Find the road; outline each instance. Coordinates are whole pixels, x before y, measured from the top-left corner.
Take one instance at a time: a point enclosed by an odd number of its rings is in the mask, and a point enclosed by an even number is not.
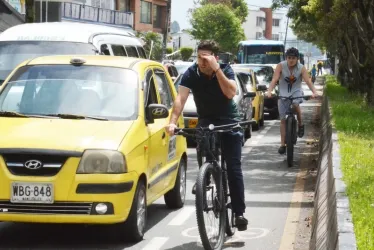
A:
[[[279,121],[273,120],[267,120],[264,127],[252,134],[252,138],[248,140],[243,148],[243,155],[242,166],[244,175],[246,203],[247,209],[245,214],[249,222],[248,230],[243,232],[237,232],[233,237],[226,240],[224,249],[278,250],[307,249],[310,235],[310,219],[312,215],[314,186],[316,177],[316,160],[318,152],[317,142],[318,134],[316,122],[319,112],[319,100],[306,101],[302,106],[306,128],[304,137],[298,140],[295,151],[295,166],[288,169],[285,158],[277,153],[279,145]],[[199,240],[194,205],[194,197],[191,193],[192,186],[197,175],[197,166],[195,150],[189,147],[189,161],[187,173],[187,193],[185,206],[178,210],[168,210],[162,198],[148,208],[148,226],[144,240],[136,244],[124,243],[118,243],[101,227],[93,226],[26,224],[0,223],[0,249],[120,249],[143,250],[196,250],[203,249]]]

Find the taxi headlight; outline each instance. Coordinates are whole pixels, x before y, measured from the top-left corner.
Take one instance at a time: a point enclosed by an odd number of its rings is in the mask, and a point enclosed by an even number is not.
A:
[[[123,173],[127,172],[127,168],[125,159],[124,155],[120,152],[112,150],[86,150],[83,155],[80,161],[77,171],[78,174],[89,174],[112,173]]]

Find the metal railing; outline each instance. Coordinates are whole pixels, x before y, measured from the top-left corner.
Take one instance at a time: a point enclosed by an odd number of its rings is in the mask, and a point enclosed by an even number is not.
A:
[[[76,20],[93,22],[110,24],[114,25],[129,26],[134,27],[134,13],[130,12],[122,12],[114,10],[104,9],[75,3],[63,2],[61,10],[62,12],[62,17],[68,19]]]

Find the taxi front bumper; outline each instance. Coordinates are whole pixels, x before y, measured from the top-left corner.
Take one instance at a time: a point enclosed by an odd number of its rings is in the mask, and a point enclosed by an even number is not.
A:
[[[132,172],[123,174],[75,174],[80,158],[69,158],[55,176],[23,176],[17,175],[11,172],[2,158],[0,156],[0,181],[2,184],[0,191],[0,221],[39,223],[71,223],[94,224],[109,224],[122,222],[126,220],[130,212],[138,180],[138,176],[136,172]],[[26,203],[21,200],[15,201],[11,201],[14,194],[14,186],[16,182],[25,187],[36,185],[48,185],[54,189],[50,202],[40,203],[42,201]]]

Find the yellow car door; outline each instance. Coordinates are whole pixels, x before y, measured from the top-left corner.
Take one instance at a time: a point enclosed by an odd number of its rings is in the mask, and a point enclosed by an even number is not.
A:
[[[167,151],[167,140],[165,128],[165,119],[156,119],[152,120],[146,112],[146,118],[148,132],[149,136],[148,151],[148,164],[147,168],[148,182],[148,195],[149,201],[156,199],[162,192],[164,188],[164,176],[163,169],[165,165],[165,155]],[[152,68],[147,68],[145,75],[145,107],[151,104],[160,104],[159,97]]]
[[[166,188],[175,183],[172,183],[177,172],[178,165],[177,148],[176,149],[177,143],[177,136],[170,136],[167,134],[165,140],[166,145],[164,155],[164,159],[165,163],[163,171],[165,174],[165,180],[164,184]],[[168,122],[172,111],[173,100],[174,100],[172,91],[170,83],[165,71],[162,68],[156,67],[154,69],[155,80],[160,97],[161,104],[165,105],[169,110],[169,118],[163,119],[165,126]]]

